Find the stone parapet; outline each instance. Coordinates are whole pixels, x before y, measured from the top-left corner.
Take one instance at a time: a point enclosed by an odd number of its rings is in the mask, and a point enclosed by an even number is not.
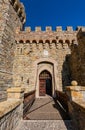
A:
[[[24,101],[23,114],[23,118],[26,119],[26,116],[28,111],[32,105],[35,99],[35,92],[37,91],[34,90],[32,91],[26,92],[24,95]]]
[[[70,32],[76,32],[74,31],[78,32],[81,28],[83,31],[85,27],[81,26],[76,27],[76,30],[74,30],[72,26],[67,26],[65,30],[62,29],[62,26],[56,26],[56,28],[57,29],[53,30],[52,26],[46,26],[44,31],[43,29],[42,31],[42,27],[41,26],[37,26],[37,28],[36,26],[34,32],[39,32],[37,31],[46,32],[67,32],[65,31]],[[29,29],[32,33],[32,31],[31,27],[26,27],[25,30],[26,31],[28,32]]]
[[[20,105],[21,101],[19,100],[15,101],[17,100],[6,100],[8,101],[4,101],[0,103],[0,118],[1,118],[5,115],[11,111],[19,105]]]
[[[76,36],[78,32],[78,30],[73,30],[73,28],[69,26],[65,28],[67,29],[66,30],[62,30],[62,27],[60,26],[56,27],[56,30],[52,30],[52,27],[51,26],[47,26],[46,25],[45,30],[41,30],[43,29],[40,27],[35,27],[35,29],[36,30],[32,31],[31,27],[26,27],[24,31],[21,31],[20,27],[19,26],[16,30],[15,40],[16,38],[17,43],[34,43],[35,40],[35,43],[40,43],[42,40],[42,43],[47,43],[45,42],[50,43],[54,43],[52,42],[57,43],[59,43],[71,45],[74,44],[74,40],[77,44],[77,40]]]
[[[74,123],[74,125],[76,129],[77,130],[85,130],[85,99],[84,101],[80,100],[76,100],[74,101],[68,102],[69,114]]]
[[[24,88],[18,87],[14,87],[12,88],[8,88],[7,91],[8,95],[8,99],[23,99],[24,97]]]
[[[72,81],[71,84],[71,86],[66,87],[66,94],[67,94],[69,98],[68,103],[68,108],[69,114],[74,123],[75,128],[78,130],[85,130],[85,87],[79,86],[78,87],[78,83],[76,81]]]
[[[78,85],[76,81],[73,81],[73,82],[72,86],[67,86],[66,88],[66,92],[70,99],[71,100],[76,101],[77,100],[81,100],[82,102],[85,98],[85,87],[79,86]]]
[[[0,130],[15,130],[19,123],[22,118],[22,114],[23,106],[20,100],[8,100],[6,101],[5,101],[1,103],[0,104]]]
[[[82,94],[80,90],[80,86],[75,86],[77,87],[72,86],[68,86],[66,89],[67,91],[66,92],[70,99],[73,100],[82,99],[83,98]]]
[[[16,128],[20,121],[23,117],[23,104],[24,92],[24,88],[17,87],[19,88],[8,88],[7,91],[8,97],[7,101],[1,102],[0,105],[0,130],[12,130],[16,129]],[[11,120],[11,124],[10,122]]]

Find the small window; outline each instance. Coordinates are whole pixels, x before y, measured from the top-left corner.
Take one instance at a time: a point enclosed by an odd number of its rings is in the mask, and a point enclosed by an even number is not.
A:
[[[20,53],[22,54],[22,49],[21,47]]]
[[[27,84],[29,84],[29,79],[27,79]]]
[[[23,81],[23,77],[21,77],[21,81]]]

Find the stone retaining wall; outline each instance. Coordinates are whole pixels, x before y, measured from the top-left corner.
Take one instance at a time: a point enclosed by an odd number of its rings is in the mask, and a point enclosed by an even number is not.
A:
[[[16,128],[20,121],[22,117],[22,114],[23,104],[20,104],[22,103],[18,100],[19,101],[13,100],[15,101],[11,100],[6,100],[8,101],[5,101],[1,103],[0,104],[0,130],[14,130]]]
[[[75,81],[73,81],[72,84],[72,86],[70,86],[66,87],[66,92],[69,98],[68,103],[68,108],[69,114],[74,123],[76,129],[79,130],[85,130],[85,87],[79,86],[78,87],[78,83]]]
[[[78,130],[85,130],[85,100],[84,102],[80,100],[79,102],[79,100],[77,101],[73,102],[75,101],[71,102],[68,103],[69,111],[69,113],[72,120],[73,118],[74,125],[75,123],[75,128]]]
[[[76,130],[85,130],[85,87],[79,86],[78,85],[76,81],[72,81],[72,86],[67,86],[65,92],[56,91],[58,92],[56,92],[57,96],[57,99],[59,102],[68,113],[73,122],[74,126]]]

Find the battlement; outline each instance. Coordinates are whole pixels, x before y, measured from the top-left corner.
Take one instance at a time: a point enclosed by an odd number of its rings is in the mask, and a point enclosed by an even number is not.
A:
[[[36,30],[32,31],[31,27],[26,27],[24,31],[20,30],[20,28],[17,28],[16,31],[16,39],[17,43],[50,43],[48,44],[53,43],[58,43],[65,44],[63,43],[70,44],[78,44],[77,40],[77,36],[80,30],[83,29],[84,31],[85,27],[81,26],[79,26],[75,29],[77,30],[73,30],[73,27],[69,26],[66,27],[66,30],[64,30],[63,31],[62,26],[60,26],[56,27],[56,30],[52,30],[52,27],[50,26],[46,26],[45,30],[43,31],[41,27],[35,27],[35,29]]]
[[[13,7],[20,19],[23,24],[25,23],[26,19],[26,15],[23,3],[20,2],[20,0],[9,0],[9,1]]]
[[[77,30],[73,30],[73,27],[71,26],[67,26],[65,31],[64,29],[63,31],[62,26],[57,26],[55,30],[53,30],[51,26],[46,26],[44,31],[42,29],[39,25],[37,28],[36,26],[34,31],[32,31],[31,27],[26,27],[24,31],[24,32],[28,33],[32,32],[62,32],[60,33],[64,32],[68,32],[71,33],[76,31],[77,32],[81,29],[85,28],[84,26],[79,26],[75,29]],[[17,28],[16,31],[16,33],[21,32],[20,28]],[[23,31],[22,30],[22,32],[23,32]]]
[[[79,41],[83,40],[84,42],[85,40],[85,27],[82,28],[81,27],[77,35]],[[83,42],[82,41],[82,43],[83,43]]]
[[[56,30],[53,30],[51,26],[46,26],[45,29],[44,33],[45,32],[53,32],[51,31],[61,32],[65,30],[62,29],[62,26],[58,26],[57,25]],[[73,31],[73,27],[69,26],[65,28],[67,29],[65,31],[72,32]],[[38,32],[43,31],[41,27],[35,27],[35,30],[33,31]],[[31,27],[26,27],[25,30],[27,32],[31,32],[31,30],[32,32]]]

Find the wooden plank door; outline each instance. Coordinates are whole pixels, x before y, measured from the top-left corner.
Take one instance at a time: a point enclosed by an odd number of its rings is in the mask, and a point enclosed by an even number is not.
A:
[[[45,96],[46,92],[46,80],[44,79],[40,79],[39,82],[39,88],[40,86],[39,91],[39,96]]]

